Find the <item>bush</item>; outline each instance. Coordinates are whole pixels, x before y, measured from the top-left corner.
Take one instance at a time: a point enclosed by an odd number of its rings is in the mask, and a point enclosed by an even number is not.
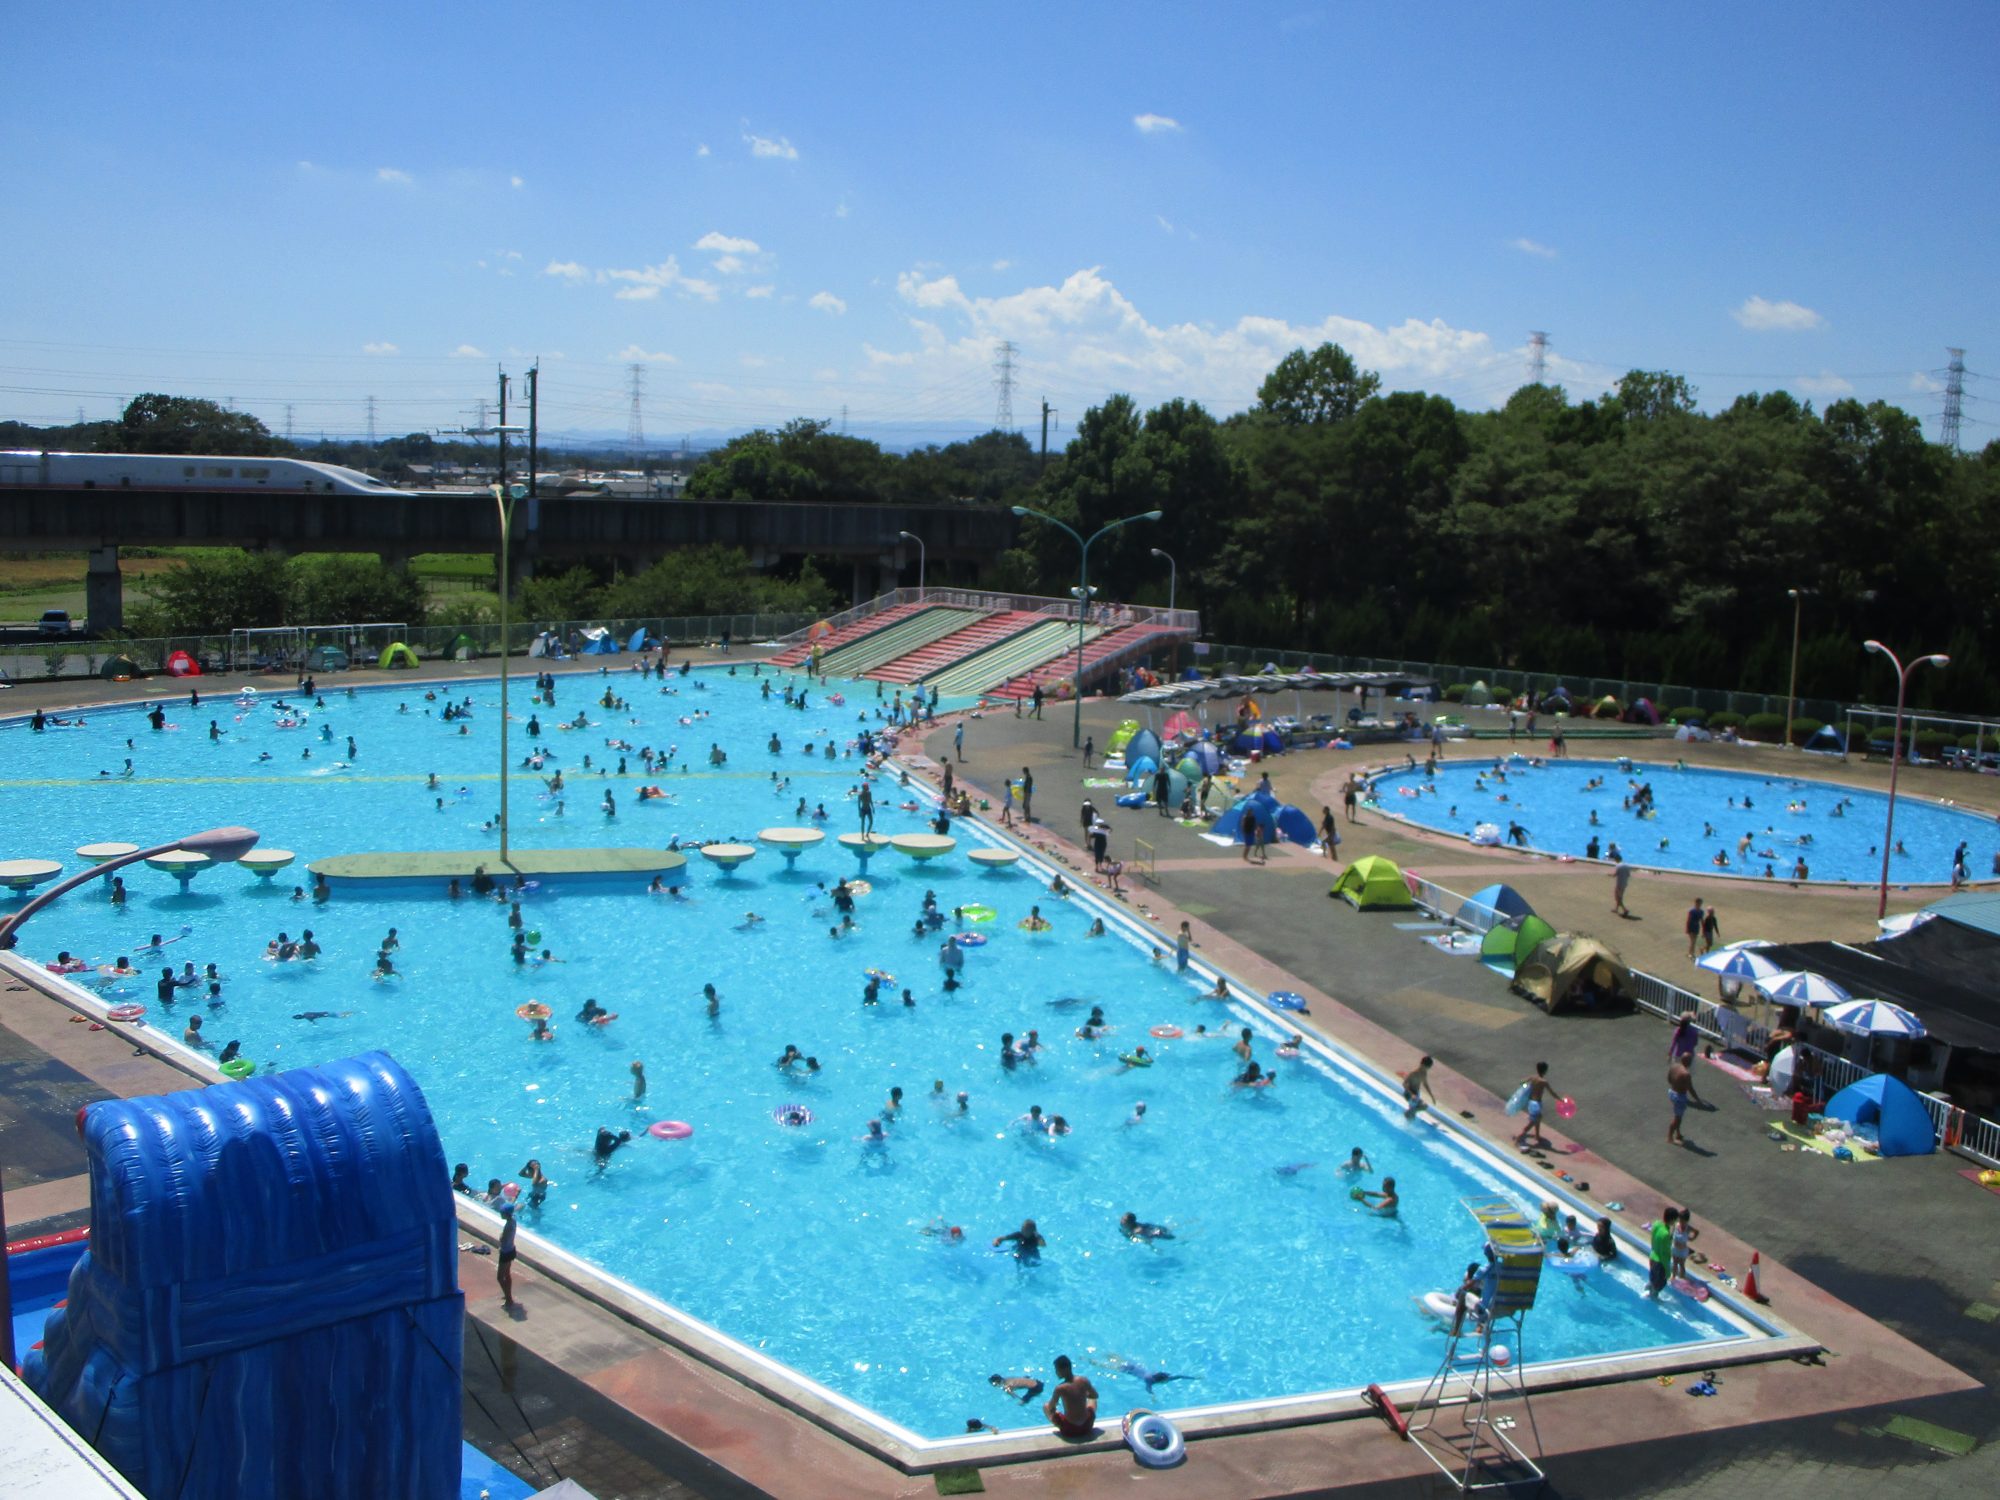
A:
[[[1470,684],[1456,683],[1444,688],[1442,695],[1444,701],[1457,703],[1463,702],[1470,691]]]
[[[1795,745],[1803,745],[1815,734],[1825,727],[1825,722],[1813,718],[1800,717],[1791,719],[1790,742]]]
[[[1982,735],[1975,733],[1960,735],[1957,741],[1959,748],[1969,751],[1986,750],[2000,750],[2000,736],[1992,732]]]
[[[1760,742],[1774,742],[1780,739],[1784,731],[1785,721],[1783,716],[1770,713],[1758,713],[1750,716],[1743,721],[1741,732],[1745,738]]]
[[[1670,709],[1665,716],[1665,721],[1672,723],[1702,725],[1706,720],[1707,716],[1705,711],[1693,706]]]
[[[1744,716],[1734,710],[1721,710],[1708,714],[1706,722],[1707,727],[1718,732],[1726,728],[1741,726],[1744,722]]]
[[[1913,737],[1915,747],[1919,755],[1928,758],[1937,758],[1944,747],[1954,742],[1954,737],[1943,731],[1932,729],[1918,730]]]

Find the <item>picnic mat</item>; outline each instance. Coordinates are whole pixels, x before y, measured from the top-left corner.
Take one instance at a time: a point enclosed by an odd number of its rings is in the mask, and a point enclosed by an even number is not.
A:
[[[1749,1067],[1742,1066],[1721,1056],[1710,1055],[1703,1058],[1711,1065],[1741,1083],[1763,1082]]]
[[[1743,1082],[1739,1086],[1752,1103],[1763,1110],[1781,1112],[1789,1111],[1791,1105],[1788,1097],[1779,1094],[1767,1085],[1760,1083]]]
[[[1996,1195],[2000,1195],[2000,1184],[1989,1184],[1980,1181],[1983,1169],[1970,1168],[1959,1170],[1959,1175],[1970,1180],[1975,1184]]]
[[[1774,1122],[1770,1128],[1780,1131],[1790,1142],[1797,1145],[1800,1151],[1812,1151],[1832,1159],[1835,1146],[1823,1138],[1785,1123]],[[1878,1161],[1881,1157],[1850,1147],[1853,1165]]]

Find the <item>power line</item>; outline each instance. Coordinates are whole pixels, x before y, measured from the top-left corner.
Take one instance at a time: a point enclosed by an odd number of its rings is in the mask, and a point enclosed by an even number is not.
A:
[[[1946,382],[1943,393],[1944,401],[1940,440],[1943,445],[1955,451],[1960,448],[1960,430],[1964,395],[1965,349],[1947,346],[1949,361],[1946,370]]]

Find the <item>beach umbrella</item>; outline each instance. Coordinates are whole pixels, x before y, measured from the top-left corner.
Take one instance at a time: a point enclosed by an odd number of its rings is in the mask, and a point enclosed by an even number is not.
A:
[[[1759,938],[1748,938],[1722,944],[1714,951],[1721,952],[1772,947],[1771,941]]]
[[[1751,982],[1768,979],[1786,972],[1780,964],[1751,949],[1718,949],[1703,955],[1696,960],[1697,965],[1722,977]]]
[[[1928,1033],[1918,1017],[1903,1008],[1886,1001],[1862,999],[1835,1005],[1821,1013],[1823,1021],[1839,1029],[1860,1035],[1922,1038]]]
[[[1901,935],[1933,919],[1937,913],[1930,910],[1918,910],[1883,918],[1878,921],[1878,929],[1885,934],[1894,935]]]
[[[1844,988],[1821,975],[1808,971],[1784,971],[1754,982],[1757,988],[1774,1001],[1785,1004],[1804,1006],[1834,1006],[1850,1000],[1851,996]]]

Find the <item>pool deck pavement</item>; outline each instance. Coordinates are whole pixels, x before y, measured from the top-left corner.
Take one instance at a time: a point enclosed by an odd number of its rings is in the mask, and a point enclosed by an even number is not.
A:
[[[1894,1392],[1894,1410],[1989,1439],[2000,1434],[1988,1384],[2000,1371],[1987,1324],[1964,1312],[1996,1299],[1993,1201],[1936,1158],[1894,1163],[1860,1181],[1858,1204],[1831,1163],[1777,1153],[1761,1141],[1761,1117],[1720,1074],[1699,1078],[1718,1110],[1690,1121],[1700,1155],[1663,1146],[1658,1096],[1664,1033],[1650,1021],[1549,1021],[1513,998],[1490,972],[1425,948],[1392,922],[1326,901],[1327,863],[1292,850],[1256,867],[1149,812],[1118,812],[1118,842],[1141,835],[1159,846],[1160,890],[1142,896],[1169,933],[1183,912],[1193,919],[1203,952],[1253,987],[1298,988],[1309,997],[1312,1024],[1383,1068],[1401,1069],[1422,1049],[1439,1057],[1441,1105],[1499,1126],[1499,1097],[1538,1055],[1550,1056],[1558,1086],[1580,1099],[1565,1166],[1644,1216],[1661,1191],[1695,1206],[1710,1257],[1741,1269],[1751,1235],[1762,1250],[1774,1310],[1828,1346],[1825,1365],[1727,1369],[1720,1398],[1689,1402],[1681,1385],[1629,1384],[1539,1396],[1533,1406],[1555,1493],[1824,1495],[1833,1483],[1854,1494],[1943,1495],[1997,1487],[1990,1449],[1952,1460],[1891,1436],[1881,1397]],[[463,1278],[474,1325],[499,1342],[501,1369],[550,1361],[592,1393],[620,1397],[625,1416],[598,1416],[594,1437],[634,1421],[625,1438],[657,1461],[658,1477],[601,1494],[910,1495],[933,1492],[930,1479],[902,1474],[607,1312],[517,1270],[524,1307],[514,1316],[498,1309],[488,1260],[468,1255]],[[1136,1481],[1169,1496],[1430,1493],[1436,1472],[1377,1421],[1354,1421],[1198,1441],[1180,1470],[1140,1471],[1121,1450],[981,1470],[992,1493],[1088,1494]],[[151,1092],[187,1082],[168,1064],[135,1058],[118,1032],[89,1033],[10,985],[0,1022],[31,1052],[75,1074],[67,1092],[29,1108],[55,1140],[77,1093]],[[1366,819],[1345,827],[1347,856],[1380,851],[1451,885],[1505,877],[1561,925],[1609,894],[1603,871],[1475,851]],[[1062,721],[1015,720],[1004,711],[968,723],[969,762],[958,778],[990,791],[1001,768],[1035,767],[1038,807],[1065,829],[1083,792],[1083,773]],[[1728,912],[1767,937],[1854,935],[1873,898],[1730,884]],[[1612,937],[1635,963],[1671,976],[1687,963],[1675,919],[1699,876],[1640,876],[1631,901],[1644,919]],[[1281,795],[1310,808],[1327,801],[1357,756],[1305,753],[1272,766]],[[1125,713],[1115,704],[1091,703],[1085,715],[1100,740]],[[49,1160],[28,1190],[76,1179],[76,1162]],[[1598,1160],[1599,1145],[1661,1187],[1651,1190]],[[1082,858],[1039,826],[1030,835],[1059,857]],[[1978,778],[1930,773],[1952,794]],[[1340,1001],[1293,976],[1321,975]],[[929,745],[949,749],[949,720]]]

